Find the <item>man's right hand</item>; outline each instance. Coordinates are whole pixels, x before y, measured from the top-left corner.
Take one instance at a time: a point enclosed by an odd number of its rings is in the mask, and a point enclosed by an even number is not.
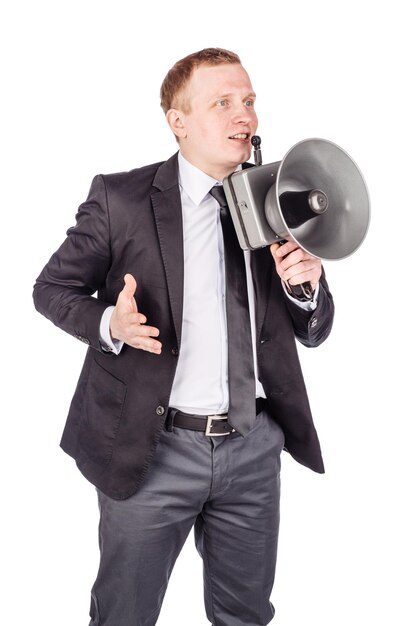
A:
[[[122,341],[134,348],[148,351],[155,354],[161,354],[162,344],[153,338],[159,336],[159,329],[146,325],[147,318],[138,311],[137,305],[134,296],[137,286],[136,280],[130,273],[124,276],[125,285],[118,298],[110,320],[110,331],[112,339]]]

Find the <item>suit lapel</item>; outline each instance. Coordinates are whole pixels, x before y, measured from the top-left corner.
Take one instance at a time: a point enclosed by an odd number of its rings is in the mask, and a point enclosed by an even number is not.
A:
[[[167,283],[172,315],[178,344],[180,345],[182,324],[184,272],[183,237],[183,232],[181,198],[178,182],[178,159],[176,154],[163,164],[158,170],[153,183],[155,190],[151,195],[152,203],[159,242]]]

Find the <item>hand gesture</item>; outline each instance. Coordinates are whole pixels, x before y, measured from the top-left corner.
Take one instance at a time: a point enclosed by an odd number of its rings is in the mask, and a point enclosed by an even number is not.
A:
[[[137,285],[136,281],[130,273],[124,276],[125,285],[118,297],[116,305],[110,320],[110,332],[113,339],[120,340],[132,347],[137,349],[141,349],[156,354],[161,354],[162,344],[153,338],[159,336],[159,329],[146,325],[147,319],[142,313],[138,312],[136,301],[134,295],[136,291]]]

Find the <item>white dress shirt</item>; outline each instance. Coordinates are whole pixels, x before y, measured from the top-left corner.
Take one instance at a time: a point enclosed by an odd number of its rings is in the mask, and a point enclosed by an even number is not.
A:
[[[227,374],[228,370],[227,344],[226,305],[225,293],[226,289],[223,240],[219,204],[208,192],[215,185],[220,183],[191,164],[179,152],[179,182],[182,206],[184,246],[184,291],[181,347],[169,405],[185,412],[204,415],[227,412],[229,399]],[[245,250],[246,276],[247,280],[256,384],[256,397],[266,397],[263,388],[257,377],[257,361],[255,341],[255,298],[250,263],[250,252]],[[103,314],[100,327],[101,341],[107,348],[118,354],[123,346],[122,342],[111,342],[109,323],[113,307],[109,307]],[[315,309],[316,303],[298,303],[304,308]],[[155,323],[149,318],[149,324]]]

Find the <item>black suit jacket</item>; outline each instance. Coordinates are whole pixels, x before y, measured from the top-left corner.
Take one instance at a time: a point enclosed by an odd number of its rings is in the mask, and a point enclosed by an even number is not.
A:
[[[34,299],[36,308],[58,326],[89,345],[86,357],[70,408],[61,443],[64,450],[73,457],[84,476],[110,497],[123,500],[138,490],[154,453],[165,419],[181,344],[183,289],[183,247],[182,212],[178,178],[178,159],[176,154],[167,161],[124,173],[95,177],[88,198],[79,208],[76,226],[67,231],[67,238],[42,271],[35,284]],[[285,296],[268,247],[253,252],[251,264],[256,298],[256,336],[259,376],[267,395],[271,413],[284,429],[287,449],[296,460],[318,472],[324,471],[318,438],[313,423],[295,344],[295,336],[306,346],[317,346],[329,335],[333,317],[333,304],[325,278],[321,278],[321,286],[317,309],[312,313],[301,310]],[[130,273],[136,278],[138,309],[147,316],[150,324],[159,328],[163,348],[161,356],[125,346],[119,355],[104,352],[99,341],[100,319],[107,306],[115,303],[124,283],[125,273]]]

